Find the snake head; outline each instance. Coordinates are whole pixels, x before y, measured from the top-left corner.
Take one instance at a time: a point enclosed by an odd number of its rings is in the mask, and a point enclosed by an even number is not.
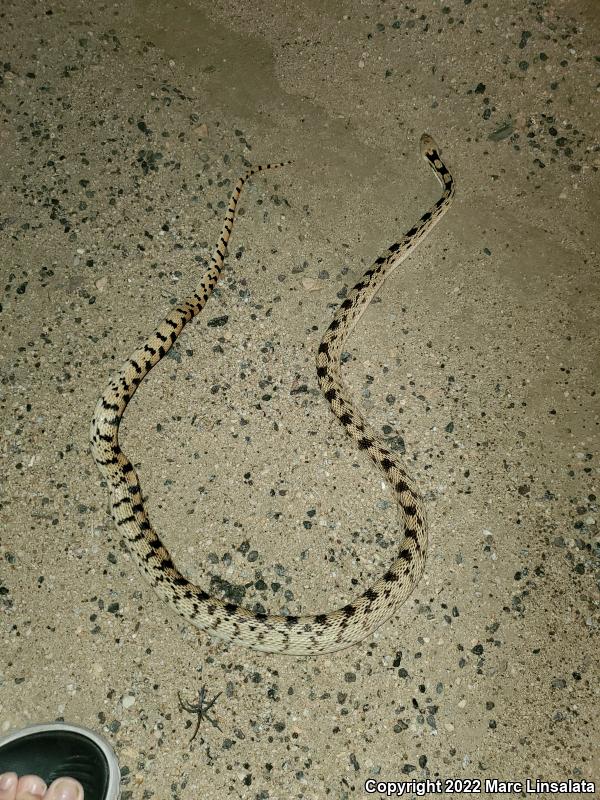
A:
[[[426,133],[421,136],[420,143],[420,151],[423,158],[431,157],[434,153],[439,155],[439,149],[433,137]]]

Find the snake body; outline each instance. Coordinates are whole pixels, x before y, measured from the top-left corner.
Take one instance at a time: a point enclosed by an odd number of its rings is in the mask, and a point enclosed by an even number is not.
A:
[[[127,405],[143,379],[169,350],[186,324],[203,309],[221,274],[240,193],[246,180],[256,173],[282,164],[261,166],[250,169],[237,181],[228,206],[223,228],[209,267],[194,292],[173,309],[146,342],[125,362],[117,376],[111,380],[97,403],[91,425],[91,447],[93,458],[110,488],[112,515],[141,572],[145,573],[156,593],[173,606],[181,616],[199,628],[226,641],[260,651],[300,655],[314,655],[341,650],[366,638],[397,610],[409,596],[423,575],[427,552],[427,528],[424,504],[415,482],[389,449],[383,444],[354,405],[340,376],[340,357],[343,344],[387,278],[436,225],[447,210],[454,194],[454,182],[433,139],[425,133],[421,138],[421,154],[439,180],[444,194],[397,243],[391,245],[362,276],[338,309],[318,348],[316,363],[319,386],[333,412],[357,447],[366,452],[393,489],[404,530],[393,564],[375,584],[355,600],[332,612],[302,616],[260,614],[211,595],[182,576],[149,520],[136,470],[118,445],[119,425]]]

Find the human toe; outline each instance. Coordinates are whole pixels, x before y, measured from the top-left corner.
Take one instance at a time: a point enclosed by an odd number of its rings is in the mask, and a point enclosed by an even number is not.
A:
[[[47,787],[46,783],[38,775],[26,775],[19,778],[16,789],[15,800],[40,800],[40,798],[44,798]]]
[[[16,792],[18,781],[18,775],[14,772],[8,772],[0,775],[0,800],[15,800]]]
[[[44,800],[83,800],[84,794],[81,784],[75,780],[70,778],[60,778],[53,782],[44,796]]]

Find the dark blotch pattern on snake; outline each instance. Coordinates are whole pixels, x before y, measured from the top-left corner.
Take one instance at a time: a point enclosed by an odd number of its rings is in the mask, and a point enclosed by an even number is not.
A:
[[[421,137],[421,153],[442,185],[442,196],[403,237],[376,260],[350,292],[337,311],[318,348],[316,363],[319,385],[332,410],[358,448],[369,456],[393,489],[404,530],[395,559],[381,579],[346,606],[330,612],[304,616],[262,615],[219,599],[187,580],[178,570],[148,518],[136,470],[118,445],[119,425],[128,403],[144,378],[169,350],[187,323],[202,310],[217,283],[223,267],[237,203],[245,181],[255,173],[284,164],[260,166],[249,170],[236,184],[228,206],[222,231],[208,269],[193,293],[175,307],[140,349],[136,350],[106,387],[96,406],[91,425],[91,447],[94,460],[110,488],[113,518],[139,567],[159,595],[184,618],[201,629],[224,640],[256,650],[297,655],[313,655],[340,650],[364,639],[390,617],[410,595],[423,574],[427,552],[427,525],[423,501],[415,483],[393,453],[378,438],[354,404],[340,376],[340,355],[344,344],[364,312],[391,273],[431,231],[449,207],[454,193],[454,181],[441,159],[436,143],[426,134]]]

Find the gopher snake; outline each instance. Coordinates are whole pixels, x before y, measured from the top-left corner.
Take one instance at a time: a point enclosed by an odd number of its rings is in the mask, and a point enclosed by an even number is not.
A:
[[[434,227],[448,208],[454,193],[453,179],[441,160],[435,141],[425,133],[421,138],[421,153],[442,185],[443,194],[433,207],[396,243],[367,270],[338,309],[319,347],[316,360],[318,383],[333,412],[359,448],[367,453],[394,490],[405,531],[395,560],[383,577],[354,601],[333,612],[304,616],[273,616],[257,613],[210,595],[181,575],[150,523],[134,467],[118,445],[118,430],[123,413],[141,381],[169,350],[186,324],[202,310],[220,277],[239,197],[245,181],[257,172],[284,164],[263,165],[249,170],[235,184],[220,237],[208,269],[194,292],[173,309],[141,348],[136,350],[109,384],[97,404],[91,424],[91,450],[99,470],[110,486],[113,521],[127,540],[132,555],[160,597],[172,604],[182,617],[213,635],[254,650],[300,655],[311,655],[341,650],[364,639],[394,613],[411,593],[423,574],[427,550],[427,527],[423,502],[415,482],[380,441],[352,402],[338,372],[341,348],[385,280]]]

